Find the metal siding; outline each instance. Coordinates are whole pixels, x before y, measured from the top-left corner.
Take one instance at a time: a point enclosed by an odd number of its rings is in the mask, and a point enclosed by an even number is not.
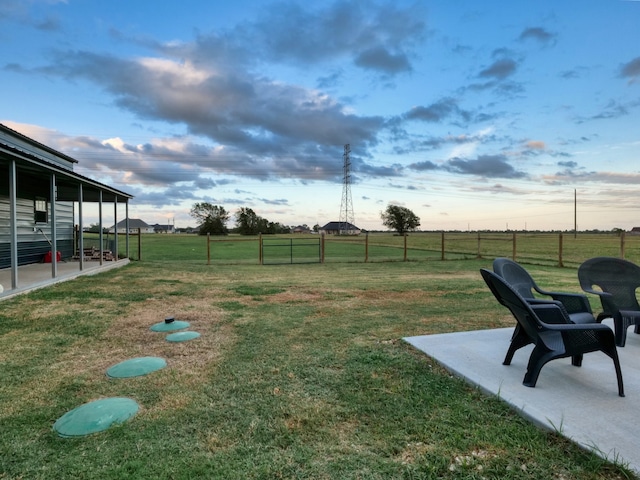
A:
[[[45,236],[51,239],[51,224],[35,224],[33,199],[18,198],[16,202],[17,214],[18,258],[18,265],[40,262],[44,254],[51,248]],[[73,256],[74,220],[74,206],[72,202],[56,202],[57,225],[57,246],[64,259]],[[10,200],[8,196],[0,196],[0,268],[6,268],[10,266],[10,229],[9,218]],[[50,204],[48,204],[49,210],[50,217]],[[36,230],[42,228],[42,232]]]

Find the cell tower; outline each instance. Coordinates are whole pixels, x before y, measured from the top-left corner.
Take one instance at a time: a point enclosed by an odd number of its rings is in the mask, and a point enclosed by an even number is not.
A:
[[[341,235],[346,235],[353,234],[354,216],[352,199],[351,194],[351,180],[350,169],[351,165],[350,158],[350,144],[345,144],[343,158],[344,163],[343,170],[343,188],[340,212],[339,229]]]

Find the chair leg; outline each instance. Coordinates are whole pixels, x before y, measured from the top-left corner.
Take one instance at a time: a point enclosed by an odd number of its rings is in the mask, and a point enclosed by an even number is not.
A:
[[[613,360],[616,373],[617,382],[618,388],[618,393],[620,397],[625,397],[624,390],[623,381],[619,359],[617,351],[614,347],[611,349],[602,349],[602,352],[609,356]]]
[[[626,342],[626,333],[627,327],[626,329],[624,318],[619,314],[621,313],[617,313],[613,318],[614,322],[614,326],[615,344],[619,347],[624,347]]]
[[[530,387],[535,387],[539,375],[542,368],[546,363],[555,358],[555,354],[545,349],[541,349],[537,345],[532,352],[528,363],[527,370],[523,382],[524,385]]]
[[[575,355],[571,357],[572,359],[572,365],[575,366],[579,367],[582,366],[583,356],[583,354],[578,354],[580,355]]]
[[[513,357],[516,351],[521,348],[532,343],[528,336],[524,331],[519,325],[517,325],[512,336],[511,342],[504,360],[502,365],[510,365]]]

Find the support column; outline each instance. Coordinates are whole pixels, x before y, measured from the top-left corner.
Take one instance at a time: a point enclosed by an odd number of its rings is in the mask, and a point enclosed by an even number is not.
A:
[[[117,217],[118,219],[117,211],[118,203],[117,194],[114,199],[114,246],[113,257],[116,261],[118,258],[118,222]]]
[[[50,204],[51,216],[50,220],[51,230],[51,258],[52,278],[57,278],[57,228],[56,221],[57,223],[56,207],[57,189],[55,173],[52,173],[50,179]]]
[[[99,260],[101,267],[103,264],[103,257],[104,253],[103,242],[103,200],[102,189],[99,192],[99,248],[100,260]]]
[[[14,159],[11,159],[9,167],[9,175],[10,217],[10,254],[11,276],[11,285],[14,290],[18,287],[18,251],[17,228],[17,176],[16,163]]]
[[[125,199],[125,226],[126,230],[125,243],[125,250],[126,258],[130,258],[130,252],[129,219],[129,206],[128,199]]]
[[[78,189],[78,231],[79,239],[78,237],[79,263],[79,269],[81,272],[84,268],[84,256],[83,227],[83,186],[80,182]]]

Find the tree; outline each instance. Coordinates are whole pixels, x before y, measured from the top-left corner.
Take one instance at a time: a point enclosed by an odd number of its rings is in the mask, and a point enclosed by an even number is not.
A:
[[[257,215],[251,208],[245,207],[241,207],[236,211],[235,216],[236,224],[238,232],[243,235],[255,235],[263,231],[266,232],[268,225],[267,220]]]
[[[210,234],[215,235],[225,235],[229,233],[226,224],[230,216],[224,207],[211,204],[207,202],[198,202],[193,205],[189,214],[200,223],[200,227],[199,234],[202,235]]]
[[[390,204],[387,207],[385,211],[381,212],[381,217],[383,224],[389,229],[397,231],[399,235],[404,235],[406,232],[415,230],[420,224],[420,219],[408,208]]]

